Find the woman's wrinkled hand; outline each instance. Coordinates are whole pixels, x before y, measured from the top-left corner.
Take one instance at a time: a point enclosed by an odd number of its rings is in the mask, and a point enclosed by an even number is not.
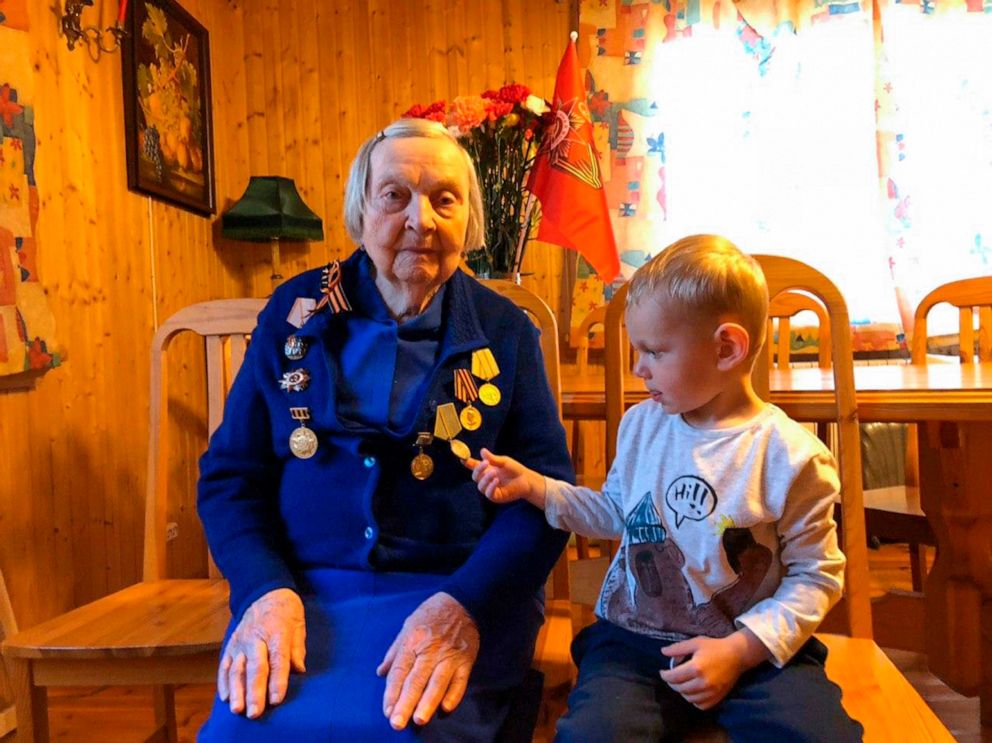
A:
[[[426,600],[409,616],[377,669],[378,676],[386,675],[386,688],[383,700],[383,712],[394,729],[403,730],[411,719],[418,725],[424,725],[432,718],[439,706],[446,712],[454,710],[462,699],[479,650],[479,632],[472,618],[460,603],[450,595],[440,592]]]
[[[290,671],[304,672],[306,628],[303,603],[298,595],[290,589],[283,588],[268,592],[253,602],[245,612],[226,645],[221,660],[217,679],[218,693],[221,700],[228,702],[231,712],[235,714],[246,713],[249,718],[259,718],[267,704],[280,704],[287,692]]]

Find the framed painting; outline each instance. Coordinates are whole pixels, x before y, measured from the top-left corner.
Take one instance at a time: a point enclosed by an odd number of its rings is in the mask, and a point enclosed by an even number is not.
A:
[[[135,0],[126,23],[126,35],[122,48],[126,155],[128,188],[203,215],[215,214],[215,200],[208,32],[205,28],[173,0]]]

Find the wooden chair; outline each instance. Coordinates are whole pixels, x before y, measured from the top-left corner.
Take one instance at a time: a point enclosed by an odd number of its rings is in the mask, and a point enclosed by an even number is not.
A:
[[[791,330],[792,318],[803,311],[813,312],[818,318],[818,364],[820,368],[829,368],[831,364],[831,346],[829,321],[824,307],[809,295],[796,292],[784,292],[771,300],[769,304],[766,348],[768,355],[769,368],[789,367],[791,355]]]
[[[11,675],[7,670],[4,660],[0,656],[0,739],[16,728],[16,720]],[[0,644],[6,638],[17,634],[17,626],[2,572],[0,572]]]
[[[602,328],[605,319],[606,305],[600,305],[586,315],[578,327],[573,330],[570,343],[576,350],[576,374],[581,377],[590,373],[588,361],[589,348],[603,348]],[[573,419],[571,430],[571,456],[576,472],[576,483],[595,489],[601,488],[603,483],[603,475],[586,472],[585,443],[582,432],[583,421]],[[575,535],[577,557],[581,560],[594,559],[590,547],[590,540],[586,537]]]
[[[936,539],[922,509],[917,473],[917,434],[915,425],[903,426],[896,432],[888,430],[872,433],[877,440],[867,442],[881,446],[892,445],[886,439],[901,435],[905,440],[905,487],[888,485],[873,492],[873,497],[865,502],[869,535],[883,540],[906,541],[910,544],[911,574],[914,591],[922,591],[926,572],[926,557],[923,545],[935,546]],[[937,304],[948,303],[959,309],[959,358],[961,363],[992,361],[992,277],[979,277],[951,282],[938,287],[926,295],[915,311],[912,332],[912,363],[927,364],[929,357],[927,351],[927,316]],[[922,649],[922,639],[915,638],[899,647],[911,645],[910,649]],[[975,315],[977,311],[979,322],[976,353]]]
[[[830,325],[824,307],[809,295],[797,292],[784,292],[769,301],[766,343],[769,368],[788,368],[791,364],[791,341],[792,319],[801,312],[808,311],[816,315],[818,323],[817,361],[820,368],[830,368],[831,361]],[[824,422],[815,422],[815,429],[818,437],[829,446],[830,442],[830,425]]]
[[[202,579],[168,579],[168,531],[167,354],[173,339],[187,331],[204,339],[208,406],[207,429],[211,434],[221,421],[226,392],[244,357],[247,340],[265,300],[236,299],[205,302],[187,307],[169,318],[157,331],[152,342],[150,439],[145,524],[143,581],[5,639],[3,655],[13,666],[20,740],[44,742],[49,739],[46,692],[48,686],[152,685],[154,694],[156,729],[150,739],[172,741],[177,740],[173,687],[181,683],[214,683],[223,635],[229,621],[228,587],[207,556],[210,576]]]
[[[859,430],[854,390],[850,327],[846,305],[836,287],[823,275],[798,261],[774,256],[755,256],[765,273],[771,298],[789,290],[802,290],[816,297],[825,309],[831,329],[831,347],[836,398],[833,421],[838,431],[842,513],[842,547],[848,559],[844,597],[830,616],[845,629],[847,636],[817,633],[828,648],[827,675],[842,688],[844,709],[865,726],[865,741],[888,741],[896,738],[917,741],[952,741],[951,736],[926,704],[873,641],[864,511],[862,497]],[[617,429],[624,410],[624,372],[629,347],[622,324],[626,290],[622,288],[608,306],[605,332],[607,447],[610,461],[615,453]],[[758,353],[753,376],[756,391],[767,400],[769,355]],[[722,733],[697,736],[694,740],[720,738]]]
[[[927,362],[927,316],[934,306],[941,303],[948,303],[959,309],[959,356],[961,363],[992,362],[992,277],[985,276],[951,282],[938,287],[925,296],[916,309],[912,331],[912,359],[914,364],[922,364]],[[975,344],[974,314],[977,310],[979,320],[977,358]]]
[[[570,599],[568,553],[566,549],[554,567],[546,588],[545,622],[537,638],[534,667],[544,675],[544,686],[538,724],[543,727],[552,724],[564,708],[565,699],[575,679],[575,669],[571,660],[570,646],[573,635],[572,607]],[[542,299],[525,288],[506,280],[484,280],[483,284],[512,301],[527,314],[541,332],[541,346],[546,373],[561,416],[560,360],[556,319],[552,311]]]
[[[576,349],[576,359],[577,373],[581,375],[588,372],[588,354],[591,347],[602,347],[601,333],[595,333],[594,329],[604,324],[606,309],[606,305],[597,307],[584,317],[578,328],[573,331],[570,344]]]
[[[935,545],[935,538],[921,509],[913,462],[907,462],[906,439],[907,425],[902,423],[873,422],[861,425],[861,442],[864,503],[869,541],[878,540],[907,543],[909,547],[911,576],[913,591],[921,592],[926,563],[924,545]],[[807,294],[789,291],[770,299],[766,348],[770,368],[781,368],[789,366],[791,355],[791,320],[801,311],[814,312],[818,322],[818,367],[826,369],[831,367],[830,322],[823,305]],[[887,617],[881,616],[886,626],[901,631],[886,634],[891,646],[915,650],[922,650],[922,616],[916,606],[915,622],[904,616],[889,622]],[[876,619],[892,604],[894,614],[904,614],[907,607],[906,597],[894,594],[886,601],[877,603]],[[825,422],[815,422],[817,437],[831,446],[830,425]],[[916,629],[912,634],[903,630]]]

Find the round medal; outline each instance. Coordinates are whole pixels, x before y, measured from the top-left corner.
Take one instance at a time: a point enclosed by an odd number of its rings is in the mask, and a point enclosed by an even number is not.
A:
[[[452,453],[460,460],[465,460],[471,457],[471,452],[468,446],[464,443],[456,439],[451,439],[450,446]]]
[[[485,404],[489,406],[495,406],[499,404],[501,400],[501,394],[498,388],[494,384],[486,383],[479,388],[479,399]]]
[[[434,464],[430,456],[420,452],[412,461],[410,467],[412,475],[419,480],[425,480],[433,474]]]
[[[471,405],[462,410],[459,417],[463,428],[470,431],[474,431],[480,428],[482,421],[482,417],[479,411]]]
[[[300,426],[291,433],[289,440],[289,446],[291,451],[297,458],[304,459],[308,459],[314,455],[318,448],[318,439],[315,433],[310,429],[304,426]]]

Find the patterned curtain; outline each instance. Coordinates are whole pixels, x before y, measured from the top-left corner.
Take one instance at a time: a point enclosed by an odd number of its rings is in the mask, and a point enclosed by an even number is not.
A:
[[[857,350],[899,353],[905,348],[905,312],[939,282],[987,272],[992,236],[992,65],[981,63],[992,34],[992,0],[922,0],[923,4],[835,0],[582,0],[579,49],[606,177],[608,198],[625,276],[678,237],[698,232],[720,232],[748,251],[792,256],[819,268],[839,286],[851,309]],[[582,264],[573,300],[572,326],[612,293]]]

